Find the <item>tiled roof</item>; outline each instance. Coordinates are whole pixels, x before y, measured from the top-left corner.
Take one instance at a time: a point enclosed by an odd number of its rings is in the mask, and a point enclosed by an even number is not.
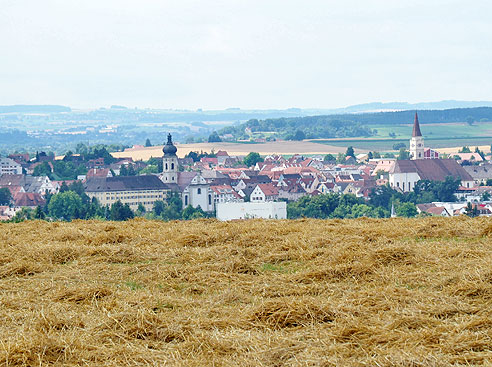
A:
[[[156,175],[146,175],[144,176],[123,176],[99,178],[92,178],[88,179],[85,185],[85,191],[90,192],[122,191],[136,190],[164,190],[170,187],[161,181]]]
[[[257,185],[265,195],[266,196],[275,196],[279,194],[278,189],[274,186],[271,184],[259,184]]]
[[[444,181],[447,176],[451,176],[455,178],[459,178],[464,181],[472,181],[473,179],[468,172],[453,159],[426,159],[422,160],[397,160],[394,166],[389,173],[409,173],[416,172],[422,180]]]
[[[15,206],[22,207],[29,207],[44,206],[46,203],[45,199],[39,194],[37,193],[32,193],[20,192],[15,195],[14,200]]]

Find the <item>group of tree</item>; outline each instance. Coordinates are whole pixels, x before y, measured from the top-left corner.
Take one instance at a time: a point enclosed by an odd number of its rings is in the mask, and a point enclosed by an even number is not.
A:
[[[7,188],[0,188],[0,205],[9,205],[12,199],[12,196],[10,190]]]
[[[46,206],[33,209],[25,208],[18,212],[12,221],[17,222],[25,220],[36,219],[70,221],[76,219],[92,219],[121,221],[132,219],[136,216],[144,217],[149,219],[170,220],[186,220],[209,217],[214,214],[206,213],[199,207],[195,208],[190,205],[183,209],[181,197],[176,193],[172,193],[163,201],[155,201],[152,211],[147,212],[144,206],[140,204],[135,212],[131,209],[129,205],[120,201],[115,202],[109,206],[102,206],[95,198],[91,198],[85,194],[83,185],[81,181],[76,181],[69,185],[62,184],[59,193],[53,195],[49,194],[46,195]],[[10,202],[10,198],[8,189],[0,189],[0,200],[5,200],[6,205]]]
[[[314,196],[305,196],[294,202],[288,203],[287,208],[287,212],[288,218],[293,218],[308,217],[325,219],[328,218],[356,218],[364,216],[369,217],[380,218],[389,216],[389,211],[383,208],[369,205],[363,198],[359,198],[352,194],[341,194],[331,193]]]
[[[461,180],[448,177],[443,182],[437,181],[421,180],[417,182],[414,191],[407,193],[402,193],[396,190],[392,189],[389,185],[379,186],[373,189],[368,201],[351,194],[339,194],[333,193],[314,196],[305,196],[295,202],[288,203],[287,210],[289,218],[309,217],[318,218],[356,218],[364,216],[376,218],[389,217],[393,206],[398,216],[413,217],[418,214],[416,204],[427,203],[435,201],[450,202],[456,201],[455,192],[458,188]]]
[[[265,132],[274,132],[274,137],[289,140],[300,140],[316,138],[350,137],[367,136],[373,135],[372,130],[353,121],[334,118],[331,116],[309,116],[307,117],[300,117],[284,118],[260,120],[252,119],[242,124],[226,127],[219,131],[220,135],[227,134],[231,134],[237,139],[250,138],[244,131],[251,131],[252,133]]]
[[[210,153],[205,152],[201,151],[200,152],[196,151],[190,151],[186,156],[185,154],[185,158],[190,158],[194,161],[192,162],[198,162],[202,159],[200,158],[215,158],[216,156],[212,149],[212,152]]]
[[[208,138],[208,142],[210,143],[215,142],[221,142],[222,140],[219,135],[215,130]]]

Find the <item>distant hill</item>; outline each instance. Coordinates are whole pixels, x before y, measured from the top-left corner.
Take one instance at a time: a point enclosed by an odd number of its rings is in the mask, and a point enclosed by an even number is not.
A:
[[[258,134],[267,133],[271,137],[293,140],[300,140],[295,138],[296,133],[303,138],[315,139],[320,138],[365,137],[372,135],[371,125],[396,125],[413,123],[415,110],[410,110],[403,111],[368,113],[338,114],[258,120],[253,119],[238,125],[226,127],[219,131],[220,135],[230,134],[237,139],[247,139],[248,131]],[[422,124],[433,123],[492,121],[492,107],[479,107],[475,108],[461,108],[442,110],[418,110],[419,119]]]
[[[70,112],[72,111],[70,107],[63,106],[59,105],[8,105],[6,106],[0,106],[0,113],[51,113]]]
[[[444,101],[434,102],[424,102],[411,104],[406,102],[376,102],[354,105],[343,108],[334,109],[329,111],[330,114],[334,113],[339,114],[362,112],[369,112],[395,110],[438,110],[462,108],[488,107],[492,107],[492,101],[467,101],[445,100]]]

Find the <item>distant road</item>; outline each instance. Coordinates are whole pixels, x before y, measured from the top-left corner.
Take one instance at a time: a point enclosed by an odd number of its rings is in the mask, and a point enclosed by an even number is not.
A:
[[[230,155],[244,156],[251,152],[257,152],[261,155],[280,154],[284,155],[303,154],[310,155],[319,154],[324,155],[329,153],[336,154],[340,152],[345,153],[347,147],[339,147],[307,141],[282,141],[278,142],[256,143],[208,143],[186,144],[176,144],[178,150],[177,155],[182,158],[191,151],[202,151],[206,152],[224,150]],[[130,157],[134,160],[147,160],[152,157],[160,157],[163,155],[162,150],[163,146],[154,146],[152,147],[139,147],[135,149],[131,148],[124,150],[126,151],[111,153],[116,158]],[[364,150],[356,149],[356,153],[367,152]]]

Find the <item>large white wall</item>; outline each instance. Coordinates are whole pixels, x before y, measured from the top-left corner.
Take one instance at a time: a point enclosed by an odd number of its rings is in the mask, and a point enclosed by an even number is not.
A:
[[[224,221],[229,220],[254,218],[275,219],[286,219],[287,215],[286,202],[272,202],[256,203],[248,202],[240,203],[230,202],[228,203],[217,203],[216,214],[217,219]]]

